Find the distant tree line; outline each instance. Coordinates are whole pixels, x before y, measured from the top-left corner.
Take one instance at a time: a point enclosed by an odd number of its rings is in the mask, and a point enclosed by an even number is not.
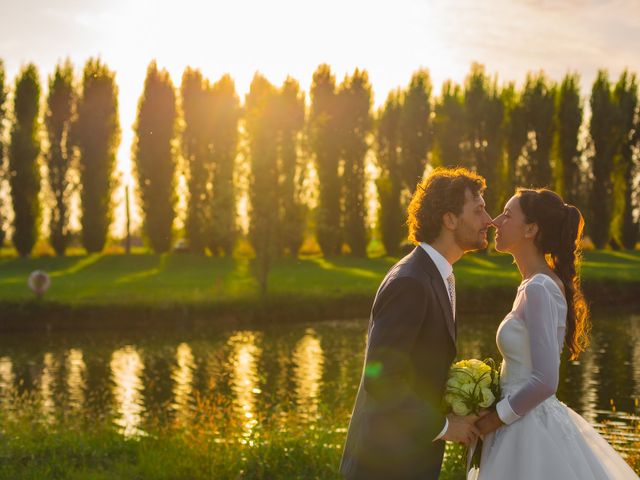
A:
[[[488,209],[495,214],[517,185],[553,188],[581,208],[588,221],[588,232],[596,247],[634,248],[638,238],[640,123],[637,76],[625,70],[614,84],[604,70],[599,72],[587,99],[580,91],[578,74],[568,73],[558,84],[541,72],[528,74],[522,87],[487,74],[484,67],[474,63],[462,85],[448,80],[435,95],[428,70],[416,70],[406,87],[393,90],[378,111],[373,110],[373,91],[366,71],[357,69],[338,83],[328,64],[320,65],[314,72],[308,100],[296,80],[288,77],[280,87],[256,73],[243,103],[229,74],[212,83],[197,69],[186,67],[179,88],[154,61],[149,65],[134,127],[135,136],[131,152],[145,239],[155,252],[169,252],[176,238],[177,178],[184,174],[187,189],[185,235],[191,252],[230,256],[238,238],[238,185],[242,181],[248,190],[249,238],[257,256],[256,268],[265,285],[270,262],[283,255],[297,256],[310,224],[323,254],[365,256],[370,233],[366,220],[367,165],[370,160],[379,168],[376,183],[379,206],[377,227],[387,253],[397,255],[405,237],[405,209],[411,193],[427,169],[436,166],[465,165],[486,177],[489,185],[486,195]],[[29,63],[18,73],[9,104],[4,68],[0,62],[0,126],[8,125],[8,132],[0,132],[0,171],[9,186],[11,205],[0,205],[0,212],[13,209],[12,242],[21,256],[29,255],[38,237],[42,209],[49,209],[49,241],[57,254],[64,255],[70,237],[69,216],[72,192],[80,192],[81,242],[88,252],[102,251],[113,219],[112,193],[118,184],[114,174],[121,133],[115,75],[99,58],[87,60],[80,79],[69,61],[61,62],[48,79],[47,98],[42,102],[38,67]],[[312,213],[306,201],[310,187],[316,191],[317,205]],[[4,240],[8,220],[0,214],[0,240]],[[315,173],[316,185],[309,187],[309,170]]]

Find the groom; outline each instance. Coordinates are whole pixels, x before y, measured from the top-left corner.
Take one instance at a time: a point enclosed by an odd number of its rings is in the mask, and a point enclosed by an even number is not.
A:
[[[451,169],[438,168],[418,185],[408,209],[409,239],[420,244],[409,254],[392,267],[380,285],[374,301],[370,318],[364,368],[348,432],[340,469],[346,479],[376,480],[438,479],[444,452],[444,440],[470,444],[479,433],[473,423],[477,418],[443,414],[442,401],[450,366],[456,355],[455,284],[452,266],[465,252],[487,247],[487,230],[491,223],[482,195],[486,185],[483,178],[463,168]]]

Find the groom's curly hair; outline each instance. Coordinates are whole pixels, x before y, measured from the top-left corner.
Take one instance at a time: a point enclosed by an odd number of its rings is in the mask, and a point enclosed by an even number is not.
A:
[[[409,240],[415,243],[424,242],[430,243],[437,238],[441,230],[443,217],[448,211],[456,215],[461,214],[465,200],[465,192],[468,188],[474,196],[482,194],[486,187],[486,182],[483,177],[465,168],[448,168],[438,167],[418,184],[408,208],[408,216],[407,223],[409,230]]]

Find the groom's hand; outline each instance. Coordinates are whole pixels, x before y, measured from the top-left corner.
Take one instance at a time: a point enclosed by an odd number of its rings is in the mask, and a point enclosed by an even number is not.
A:
[[[447,430],[442,438],[443,440],[461,443],[467,446],[474,442],[480,432],[475,425],[475,423],[480,417],[476,415],[460,416],[453,414],[447,414],[448,426]]]

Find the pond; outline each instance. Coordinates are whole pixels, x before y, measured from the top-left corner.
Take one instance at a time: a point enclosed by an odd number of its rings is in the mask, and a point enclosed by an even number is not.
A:
[[[55,422],[66,416],[78,414],[86,417],[107,419],[125,436],[142,435],[149,425],[165,422],[190,422],[203,404],[224,403],[247,436],[261,422],[275,416],[293,416],[304,422],[316,422],[324,415],[337,415],[346,427],[360,377],[367,321],[357,320],[278,325],[236,330],[222,330],[213,328],[165,329],[150,331],[103,331],[5,334],[0,337],[0,408],[9,416],[19,407],[18,396],[35,400],[40,415],[46,422]],[[640,443],[636,428],[640,413],[640,315],[607,312],[593,315],[592,347],[577,361],[563,360],[558,397],[600,429],[606,422],[608,438],[620,452]],[[495,343],[495,329],[500,320],[495,316],[460,315],[459,358],[500,358]]]

